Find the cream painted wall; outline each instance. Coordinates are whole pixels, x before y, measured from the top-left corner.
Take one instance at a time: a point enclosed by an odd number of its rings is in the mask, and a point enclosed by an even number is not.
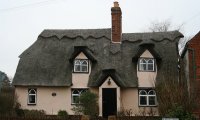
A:
[[[32,109],[43,110],[48,114],[58,114],[56,113],[60,110],[66,110],[69,114],[73,114],[73,112],[71,110],[72,106],[71,105],[71,90],[70,88],[62,87],[29,87],[30,88],[37,88],[37,101],[36,105],[29,105],[27,104],[28,100],[28,87],[23,87],[19,86],[21,87],[16,86],[15,91],[22,108],[25,109]],[[52,93],[56,93],[56,96],[52,96]]]
[[[117,92],[116,90],[117,94],[117,111],[120,111],[121,105],[120,107],[121,103],[120,105],[120,98],[121,100],[120,95],[120,87],[115,83],[111,77],[108,77],[104,82],[99,88],[99,116],[102,116],[102,111],[103,113],[102,106],[102,89],[105,88],[116,88]],[[110,84],[108,84],[108,82],[110,79]]]
[[[144,115],[144,113],[147,117],[149,114],[151,109],[153,111],[151,112],[155,115],[158,115],[158,111],[157,107],[139,107],[138,94],[138,88],[122,88],[121,91],[121,110],[128,110],[132,111],[132,116]]]
[[[35,87],[36,88],[37,88],[37,104],[35,105],[29,105],[27,104],[28,96],[28,87],[23,87],[19,86],[21,87],[16,87],[16,93],[18,97],[18,101],[20,102],[22,108],[25,109],[30,109],[45,110],[46,113],[51,115],[52,114],[56,114],[60,110],[66,110],[69,114],[73,114],[75,113],[71,110],[73,106],[71,104],[71,88],[60,87]],[[102,85],[99,89],[99,90],[95,88],[91,88],[91,91],[97,94],[99,98],[99,116],[102,116],[102,89],[105,88],[116,88],[117,90],[117,111],[119,111],[123,109],[130,110],[130,108],[133,112],[133,115],[138,115],[142,113],[143,110],[144,112],[144,107],[139,107],[138,104],[138,89],[136,88],[129,88],[123,89],[117,86],[113,80],[111,78],[111,83],[112,84],[108,85],[108,79],[110,79],[110,76]],[[157,114],[158,114],[157,109],[157,107],[152,107],[156,113]],[[52,97],[52,93],[56,93],[56,96]],[[146,112],[148,112],[148,107],[146,107]],[[31,87],[31,88],[35,88],[33,87]]]
[[[122,90],[121,88],[121,109],[126,109],[126,110],[130,109],[137,112],[138,110],[138,89],[136,88],[126,88],[128,89],[123,88]]]
[[[137,73],[138,79],[139,87],[154,87],[155,85],[155,81],[157,73],[157,71],[153,72],[146,72],[138,71],[138,66],[137,69]],[[147,50],[139,57],[154,58],[151,53]],[[155,64],[155,66],[156,71],[157,69]]]

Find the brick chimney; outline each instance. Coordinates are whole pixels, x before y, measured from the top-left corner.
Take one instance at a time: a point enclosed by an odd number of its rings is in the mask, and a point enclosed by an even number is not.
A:
[[[120,9],[119,5],[117,1],[114,2],[114,7],[111,8],[112,22],[112,36],[111,38],[113,43],[121,43],[122,35],[122,16],[121,7]]]

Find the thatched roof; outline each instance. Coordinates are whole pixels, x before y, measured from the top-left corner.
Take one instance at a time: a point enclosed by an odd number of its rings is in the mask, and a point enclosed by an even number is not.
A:
[[[144,50],[148,49],[159,62],[158,65],[158,69],[157,80],[170,75],[175,79],[179,78],[178,77],[177,64],[178,52],[177,45],[179,38],[183,36],[182,34],[177,31],[153,33],[122,33],[122,44],[117,44],[111,43],[111,29],[83,29],[79,30],[44,30],[39,36],[36,42],[26,50],[20,55],[20,59],[15,76],[13,82],[14,85],[29,86],[72,86],[72,80],[73,60],[79,52],[83,52],[92,62],[92,69],[89,78],[88,87],[96,87],[100,86],[107,76],[111,76],[119,86],[124,87],[138,87],[137,70],[137,59]]]

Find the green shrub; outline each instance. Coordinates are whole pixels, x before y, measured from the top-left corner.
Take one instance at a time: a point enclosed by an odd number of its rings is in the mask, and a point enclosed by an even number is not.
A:
[[[32,110],[24,109],[23,112],[24,112],[24,116],[27,117],[34,117],[35,118],[45,116],[46,114],[44,110]]]
[[[96,94],[89,91],[88,91],[84,93],[80,96],[80,103],[82,104],[76,104],[73,108],[72,110],[76,113],[74,114],[80,114],[89,115],[91,117],[96,117],[98,114],[98,109],[97,100],[97,96]]]
[[[167,115],[167,117],[179,118],[181,120],[194,120],[195,119],[193,115],[190,113],[184,110],[182,106],[175,104],[169,111]]]
[[[98,113],[97,97],[97,96],[96,94],[89,91],[84,93],[80,96],[80,102],[82,107],[83,113],[83,114],[92,116],[96,116]]]
[[[67,111],[63,110],[59,110],[58,112],[58,116],[62,117],[63,118],[67,118],[68,116],[68,115]]]

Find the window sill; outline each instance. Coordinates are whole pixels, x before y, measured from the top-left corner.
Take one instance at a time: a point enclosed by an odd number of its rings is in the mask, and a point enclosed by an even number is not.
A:
[[[154,70],[150,71],[144,70],[137,70],[140,72],[157,72]]]
[[[139,105],[139,107],[157,107],[159,105]]]
[[[73,73],[77,74],[75,73],[80,74],[89,74],[88,70],[87,72],[74,72],[73,70]]]
[[[71,103],[71,105],[80,105],[80,103]]]
[[[29,103],[26,105],[32,106],[36,106],[36,103]]]

